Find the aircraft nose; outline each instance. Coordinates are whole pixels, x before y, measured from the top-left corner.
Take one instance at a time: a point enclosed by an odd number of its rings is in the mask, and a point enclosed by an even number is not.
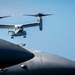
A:
[[[8,67],[14,65],[21,63],[30,59],[34,57],[34,54],[27,50],[18,45],[8,42],[4,40],[0,40],[0,68]]]
[[[20,47],[20,49],[18,49],[18,51],[16,51],[15,57],[17,57],[21,63],[21,61],[26,61],[33,58],[34,57],[34,54],[29,51],[27,49],[24,49],[24,48]],[[16,55],[17,54],[17,55]],[[18,57],[17,56],[18,56]],[[16,60],[16,59],[15,59]]]

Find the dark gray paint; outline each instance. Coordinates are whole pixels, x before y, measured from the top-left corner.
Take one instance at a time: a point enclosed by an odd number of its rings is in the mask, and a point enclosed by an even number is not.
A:
[[[27,50],[18,45],[16,45],[7,41],[0,39],[0,68],[4,68],[10,66],[20,63],[21,63],[30,59],[34,57],[34,54],[33,54]]]
[[[65,58],[55,55],[42,52],[38,52],[34,51],[33,52],[35,56],[35,57],[30,60],[20,64],[9,67],[4,69],[4,71],[0,73],[0,75],[75,75],[75,62],[71,60]],[[21,68],[21,66],[22,64],[28,67],[25,68]]]
[[[31,51],[31,52],[25,49],[20,48],[22,49],[20,50],[25,50],[25,52],[26,50],[25,55],[26,53],[27,52],[33,55],[34,53],[34,57],[31,59],[22,63],[12,66],[8,67],[3,69],[3,71],[0,71],[0,75],[75,75],[75,62],[71,60],[61,57],[56,55],[43,52],[38,51],[34,50],[36,51]],[[16,52],[19,47],[20,46],[15,45],[15,47],[13,48],[12,46],[15,44],[12,44],[6,41],[2,40],[0,40],[0,43],[1,41],[3,45],[3,42],[5,47],[7,43],[8,44],[10,45],[10,44],[12,45],[8,48],[6,47],[7,52],[9,49],[12,50],[12,47],[14,51],[15,48]],[[23,67],[21,67],[21,65],[26,65]],[[2,46],[1,43],[0,46]],[[1,56],[0,59],[2,59]],[[14,58],[15,60],[15,55]]]

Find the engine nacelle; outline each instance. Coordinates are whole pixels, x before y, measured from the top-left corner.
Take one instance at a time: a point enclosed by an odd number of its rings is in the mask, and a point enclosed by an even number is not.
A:
[[[38,22],[40,31],[42,31],[42,17],[38,16]]]
[[[1,71],[3,67],[4,68],[18,64],[33,58],[34,56],[34,54],[27,50],[18,45],[12,43],[4,40],[0,39],[0,67]]]

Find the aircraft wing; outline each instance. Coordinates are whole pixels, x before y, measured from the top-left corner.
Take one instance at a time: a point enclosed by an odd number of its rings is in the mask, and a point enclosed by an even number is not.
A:
[[[12,29],[16,26],[14,25],[0,25],[0,28],[8,29]]]
[[[39,26],[39,24],[37,23],[32,23],[30,24],[25,24],[20,27],[26,28],[31,27]]]

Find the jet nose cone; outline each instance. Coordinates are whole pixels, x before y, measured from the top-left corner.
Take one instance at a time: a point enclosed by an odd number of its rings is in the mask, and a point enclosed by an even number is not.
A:
[[[13,44],[4,40],[0,40],[0,68],[2,68],[10,66],[15,65],[28,60],[34,57],[34,54],[25,49],[18,45]]]
[[[34,54],[29,51],[21,47],[19,47],[18,51],[16,51],[16,53],[14,57],[17,57],[17,59],[19,59],[20,62],[22,61],[23,62],[23,61],[26,61],[33,58],[34,57]],[[15,59],[15,60],[17,60]],[[18,57],[17,56],[18,56]],[[18,60],[17,61],[18,61]]]

